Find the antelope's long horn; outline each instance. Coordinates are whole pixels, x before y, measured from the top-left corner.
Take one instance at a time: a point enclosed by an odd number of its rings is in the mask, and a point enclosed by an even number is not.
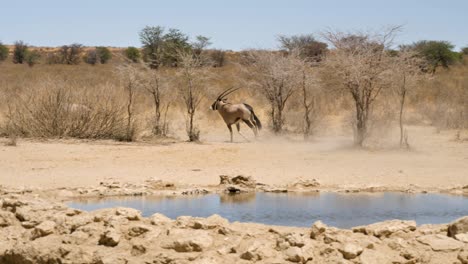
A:
[[[222,97],[219,98],[223,98],[228,95],[234,92],[235,91],[241,89],[239,88],[234,88],[236,89],[231,89],[231,90],[223,94]]]
[[[230,88],[226,90],[221,93],[217,98],[217,99],[221,99],[222,97],[226,95],[226,93],[235,88]]]

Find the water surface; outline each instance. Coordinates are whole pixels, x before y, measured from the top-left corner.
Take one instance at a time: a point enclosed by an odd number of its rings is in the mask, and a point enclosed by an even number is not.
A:
[[[430,223],[434,224],[450,222],[460,217],[468,215],[468,197],[438,194],[420,194],[386,193],[371,194],[313,193],[304,194],[290,193],[275,194],[271,193],[230,194],[213,194],[194,196],[168,196],[126,197],[78,200],[69,203],[70,207],[88,211],[119,206],[135,208],[142,211],[143,216],[149,216],[155,213],[160,213],[174,219],[179,216],[186,215],[201,217],[207,217],[213,214],[218,214],[232,221],[253,222],[276,225],[309,227],[315,220],[320,220],[328,225],[345,228],[393,219],[416,220],[418,225]]]

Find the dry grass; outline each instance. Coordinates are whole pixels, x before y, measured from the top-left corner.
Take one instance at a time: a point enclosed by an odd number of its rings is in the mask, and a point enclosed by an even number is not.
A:
[[[119,49],[113,49],[114,57],[109,64],[92,66],[84,63],[77,65],[49,65],[42,63],[31,68],[26,65],[16,65],[7,60],[0,65],[0,134],[4,136],[37,137],[60,137],[121,139],[125,129],[125,91],[116,67],[124,62]],[[419,84],[417,88],[408,95],[408,103],[406,123],[419,124],[429,123],[443,129],[448,128],[462,130],[468,128],[468,67],[467,63],[454,66],[449,70],[442,71],[430,80]],[[265,125],[270,123],[268,102],[257,92],[241,82],[243,76],[240,67],[248,67],[240,63],[241,53],[226,52],[226,66],[208,69],[213,77],[204,84],[198,119],[202,133],[220,119],[217,114],[207,110],[215,95],[223,89],[241,86],[241,89],[228,99],[233,102],[245,102],[254,106],[256,112]],[[314,112],[315,130],[321,134],[331,133],[331,126],[324,121],[326,116],[354,116],[354,107],[348,95],[339,90],[331,83],[322,83],[316,95],[317,108]],[[183,116],[183,102],[177,92],[176,69],[166,69],[168,99],[171,106],[167,114],[167,130],[171,131],[170,136],[185,140],[185,120]],[[372,136],[380,140],[391,127],[397,126],[398,108],[397,100],[389,95],[379,100],[372,112]],[[137,138],[148,138],[151,134],[154,109],[152,98],[141,89],[136,92],[134,106],[134,116]],[[303,126],[303,114],[300,105],[300,93],[296,93],[285,110],[285,130],[289,133],[301,133]],[[344,133],[351,134],[350,124],[346,118],[340,118]],[[54,51],[52,49],[40,48],[44,50]],[[221,122],[217,126],[223,126]]]

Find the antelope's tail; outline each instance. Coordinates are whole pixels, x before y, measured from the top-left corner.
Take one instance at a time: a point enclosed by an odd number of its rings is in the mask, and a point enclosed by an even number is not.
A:
[[[254,112],[253,107],[245,103],[244,104],[247,108],[252,114],[256,125],[259,130],[263,129],[262,128],[262,126],[261,122]]]

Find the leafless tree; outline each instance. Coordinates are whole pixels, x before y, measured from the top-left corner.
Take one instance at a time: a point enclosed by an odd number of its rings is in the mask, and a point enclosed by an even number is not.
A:
[[[253,89],[260,92],[268,101],[270,105],[270,113],[272,128],[275,133],[281,133],[285,122],[284,113],[285,108],[290,98],[299,88],[301,76],[300,72],[302,60],[294,54],[286,55],[278,52],[262,51],[251,51],[247,53],[249,64],[243,68],[248,77],[249,84]]]
[[[207,69],[203,67],[203,63],[199,56],[194,56],[193,52],[185,51],[179,51],[178,55],[179,63],[178,75],[180,81],[178,85],[180,95],[183,100],[183,103],[186,109],[186,114],[187,120],[186,128],[189,141],[198,141],[200,133],[195,123],[195,116],[198,108],[202,100],[203,96],[204,83],[208,77]]]
[[[164,73],[164,69],[150,69],[148,66],[147,73],[143,87],[145,91],[151,95],[154,105],[154,121],[152,129],[155,135],[159,135],[166,136],[168,131],[167,115],[170,105],[169,99],[165,104],[163,99],[167,98],[167,92],[168,80]]]
[[[133,141],[136,135],[135,118],[135,114],[134,110],[135,106],[135,99],[139,91],[143,85],[142,82],[143,76],[142,78],[141,70],[136,65],[132,64],[126,64],[118,68],[119,76],[121,76],[121,83],[124,89],[126,96],[126,109],[127,115],[126,120],[126,132],[124,138],[121,140],[129,141]]]
[[[324,69],[328,76],[339,81],[341,87],[351,95],[355,105],[356,122],[355,129],[355,144],[361,147],[368,133],[368,122],[372,107],[382,90],[391,87],[389,75],[391,71],[389,67],[391,56],[388,51],[392,44],[394,37],[401,27],[393,27],[381,33],[348,33],[329,31],[322,34],[324,38],[334,49],[330,51],[324,62]]]
[[[391,60],[393,85],[394,89],[399,101],[399,116],[400,138],[400,147],[409,147],[406,139],[405,141],[406,133],[404,127],[403,121],[404,117],[404,109],[406,101],[407,96],[409,91],[416,86],[417,82],[423,78],[423,73],[421,70],[420,66],[422,62],[420,58],[415,53],[408,50],[403,49],[396,54]]]
[[[307,140],[311,134],[315,122],[318,118],[317,116],[318,108],[317,97],[319,86],[316,75],[304,60],[300,69],[301,79],[300,86],[301,88],[302,104],[304,111],[304,125],[303,129],[304,139]]]

